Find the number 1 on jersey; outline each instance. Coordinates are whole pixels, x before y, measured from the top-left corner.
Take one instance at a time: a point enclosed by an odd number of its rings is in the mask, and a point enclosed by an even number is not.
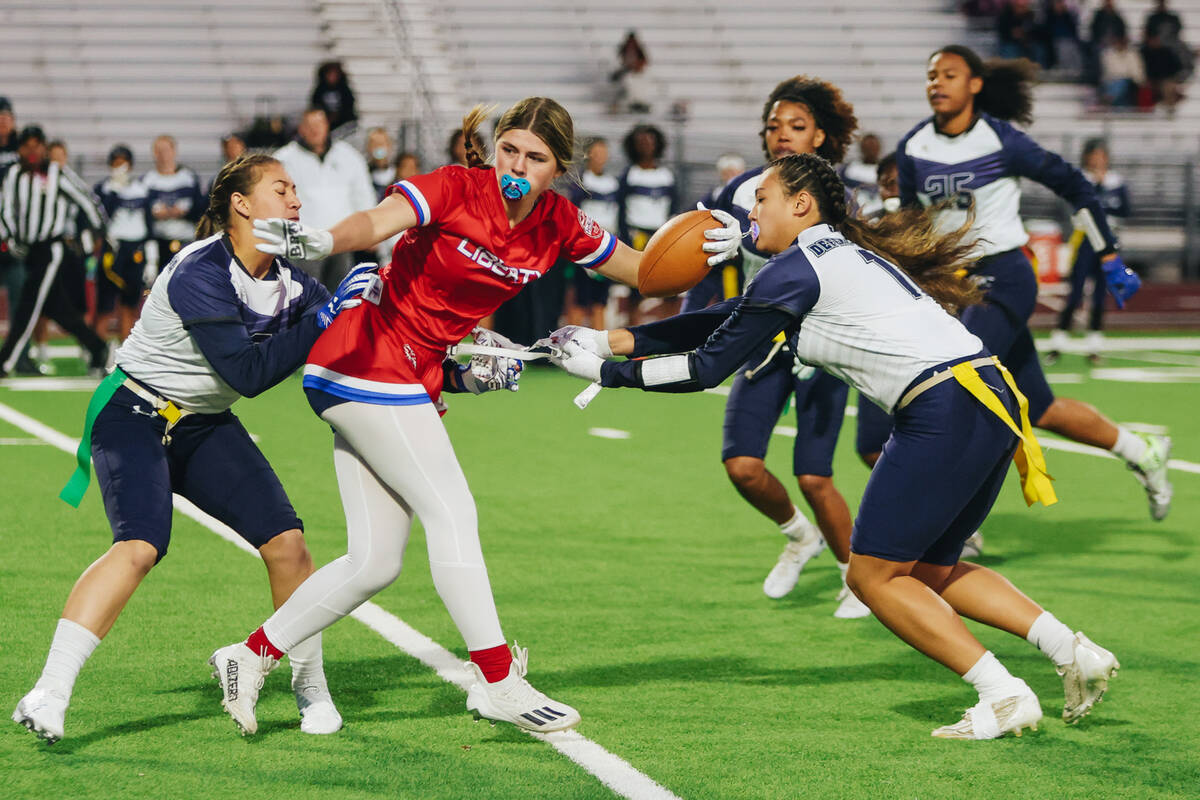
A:
[[[902,270],[873,252],[858,247],[857,253],[868,263],[873,263],[879,266],[884,270],[908,293],[915,299],[920,298],[923,293]]]

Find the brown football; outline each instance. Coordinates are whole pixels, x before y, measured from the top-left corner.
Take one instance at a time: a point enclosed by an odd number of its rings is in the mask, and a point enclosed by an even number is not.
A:
[[[673,217],[654,233],[647,243],[640,262],[638,281],[638,292],[649,297],[666,297],[678,294],[695,286],[710,271],[706,260],[710,255],[701,249],[706,240],[704,230],[721,227],[709,212],[704,210],[693,210]]]

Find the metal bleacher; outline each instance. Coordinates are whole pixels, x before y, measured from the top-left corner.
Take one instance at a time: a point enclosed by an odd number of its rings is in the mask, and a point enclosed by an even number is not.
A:
[[[74,162],[94,177],[112,143],[125,142],[133,148],[139,169],[149,165],[150,142],[157,134],[169,133],[178,139],[180,160],[207,175],[217,169],[220,136],[249,122],[257,111],[270,110],[293,113],[303,107],[311,90],[316,63],[329,55],[315,2],[288,0],[207,0],[199,5],[142,0],[5,0],[0,6],[0,94],[10,98],[19,125],[40,123],[50,136],[66,140]]]

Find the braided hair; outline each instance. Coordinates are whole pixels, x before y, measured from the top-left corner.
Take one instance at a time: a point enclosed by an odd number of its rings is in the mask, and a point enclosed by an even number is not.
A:
[[[842,233],[847,239],[899,266],[928,294],[953,314],[981,300],[983,295],[974,284],[968,281],[963,267],[970,262],[976,242],[968,237],[973,220],[973,211],[964,225],[955,231],[939,232],[930,209],[906,207],[869,223],[848,214],[846,187],[830,162],[816,154],[791,154],[776,160],[768,167],[776,171],[785,196],[791,197],[803,191],[809,193],[815,200],[821,220]]]
[[[252,153],[243,155],[225,165],[217,175],[210,190],[208,206],[198,224],[195,233],[196,239],[202,239],[228,229],[230,225],[230,201],[234,193],[248,195],[259,181],[263,167],[280,162],[272,156],[261,153]]]
[[[776,86],[765,102],[762,114],[760,135],[765,155],[770,158],[766,143],[766,124],[776,102],[796,103],[805,106],[813,116],[816,126],[825,133],[825,139],[816,150],[818,154],[834,163],[840,163],[844,158],[858,124],[852,105],[844,99],[840,89],[829,82],[803,75],[799,75],[783,81]]]

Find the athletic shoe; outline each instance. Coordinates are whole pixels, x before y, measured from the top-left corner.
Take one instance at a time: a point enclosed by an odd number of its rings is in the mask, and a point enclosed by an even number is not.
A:
[[[842,588],[837,597],[839,604],[833,615],[836,619],[854,619],[867,617],[871,615],[871,610],[851,591],[847,585],[843,584]]]
[[[969,558],[977,558],[982,554],[983,546],[983,538],[980,531],[977,531],[965,540],[960,559]]]
[[[1146,453],[1138,463],[1127,462],[1127,466],[1133,471],[1136,478],[1146,491],[1152,520],[1162,521],[1169,512],[1173,493],[1173,489],[1168,477],[1168,465],[1172,442],[1170,437],[1159,435],[1144,435],[1140,434],[1147,444]]]
[[[35,688],[20,700],[12,715],[13,721],[20,724],[51,745],[64,736],[65,713],[69,704],[69,700],[54,692]]]
[[[764,581],[763,590],[768,597],[775,599],[782,598],[792,591],[796,585],[800,574],[806,563],[825,547],[825,541],[815,526],[808,525],[799,539],[789,539],[776,564]]]
[[[981,740],[998,738],[1009,732],[1020,738],[1025,727],[1035,731],[1043,715],[1036,695],[1026,687],[1025,693],[1009,697],[993,702],[981,700],[977,705],[967,710],[958,723],[941,727],[932,732],[932,736],[940,738]]]
[[[223,693],[222,706],[231,716],[243,735],[257,733],[257,724],[255,709],[259,692],[263,685],[266,675],[278,665],[278,660],[267,654],[257,655],[242,641],[216,650],[209,659],[213,674],[220,684]]]
[[[333,701],[327,686],[322,682],[310,682],[299,686],[293,679],[293,690],[301,717],[301,729],[304,733],[318,735],[332,734],[340,730],[343,724],[342,718]]]
[[[473,712],[476,720],[486,718],[494,722],[499,721],[509,722],[525,730],[543,732],[565,730],[578,724],[581,718],[579,712],[570,706],[551,699],[533,687],[525,678],[527,672],[528,650],[513,644],[512,649],[514,659],[508,675],[498,682],[489,683],[475,662],[468,661],[465,666],[473,673],[474,681],[467,694],[466,707]]]
[[[1100,702],[1107,689],[1109,680],[1117,674],[1120,664],[1112,653],[1096,645],[1081,632],[1075,632],[1074,659],[1071,664],[1056,669],[1063,680],[1065,697],[1063,719],[1069,724],[1077,722],[1090,712],[1095,704]]]

